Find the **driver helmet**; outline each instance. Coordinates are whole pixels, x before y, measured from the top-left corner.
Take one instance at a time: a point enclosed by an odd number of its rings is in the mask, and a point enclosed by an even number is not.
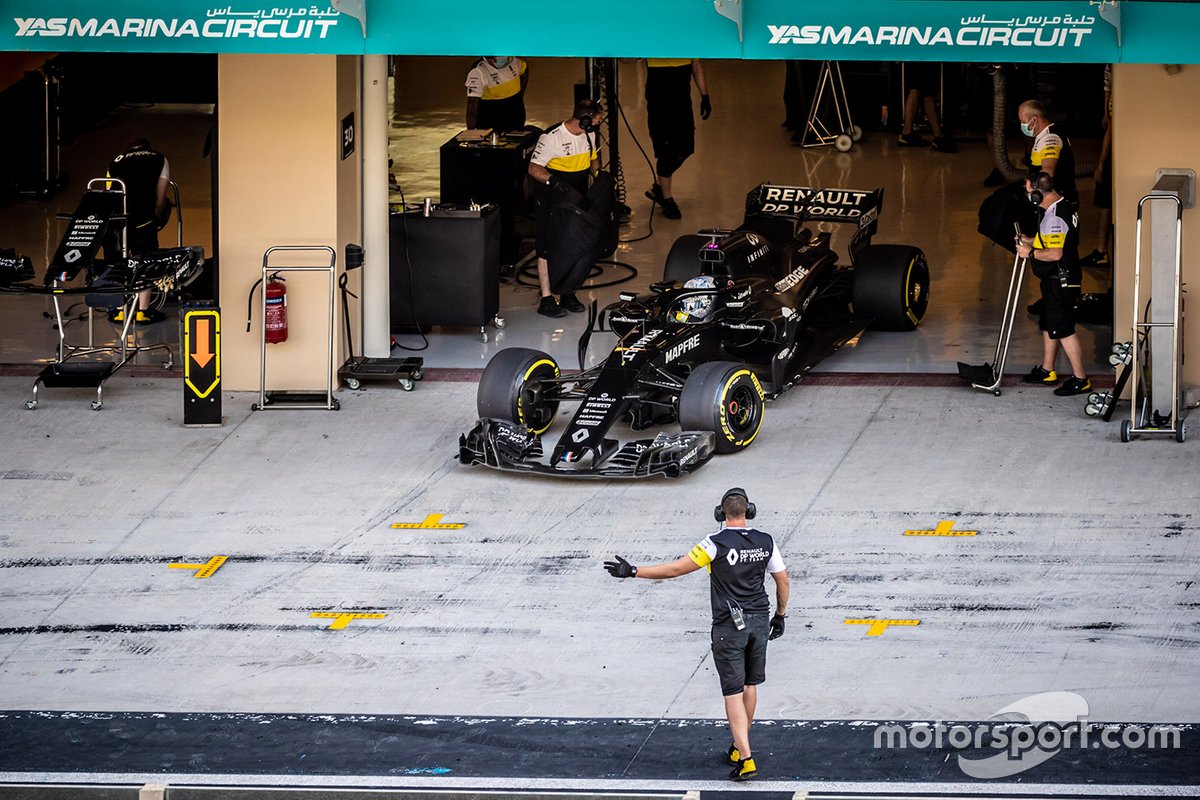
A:
[[[711,312],[714,298],[712,294],[698,294],[683,298],[677,305],[675,313],[675,321],[682,323],[695,323],[704,321]],[[703,289],[716,290],[716,280],[711,276],[706,275],[689,279],[684,285],[684,289]]]

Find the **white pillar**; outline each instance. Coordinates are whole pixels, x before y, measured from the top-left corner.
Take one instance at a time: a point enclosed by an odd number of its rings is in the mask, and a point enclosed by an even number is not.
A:
[[[388,357],[390,353],[390,310],[388,184],[387,55],[365,55],[363,59],[362,131],[361,135],[363,164],[363,244],[365,256],[362,279],[363,346],[362,354],[368,357]]]

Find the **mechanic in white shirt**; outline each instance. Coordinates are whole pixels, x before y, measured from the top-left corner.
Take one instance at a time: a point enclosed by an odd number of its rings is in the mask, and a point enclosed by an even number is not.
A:
[[[487,56],[477,60],[468,72],[465,83],[467,94],[466,125],[468,129],[493,129],[499,131],[515,130],[524,127],[526,120],[524,97],[529,75],[527,63],[516,57]]]
[[[572,291],[564,293],[557,302],[551,291],[548,264],[551,222],[549,213],[552,201],[551,188],[561,181],[582,195],[587,194],[590,178],[598,172],[598,129],[604,113],[598,102],[583,98],[575,105],[572,117],[551,127],[539,137],[527,169],[535,184],[535,198],[537,202],[537,265],[541,294],[537,313],[553,318],[562,317],[567,311],[582,312],[585,308]]]

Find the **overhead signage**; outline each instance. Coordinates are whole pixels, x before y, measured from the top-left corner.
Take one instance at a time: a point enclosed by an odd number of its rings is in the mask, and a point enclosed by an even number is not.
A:
[[[989,62],[1200,63],[1194,32],[1200,28],[1200,2],[1136,2],[1102,5],[1086,0],[859,0],[854,3],[801,0],[612,0],[592,23],[587,37],[547,37],[543,26],[550,3],[521,3],[496,15],[494,0],[404,0],[320,0],[316,3],[261,0],[172,0],[119,0],[85,3],[74,0],[0,0],[0,48],[6,51],[158,52],[452,55],[475,56],[499,49],[524,56],[671,57]],[[487,18],[487,26],[463,23]]]
[[[932,2],[928,0],[896,0],[818,5],[777,0],[756,0],[747,4],[744,58],[862,59],[962,61],[1109,62],[1119,60],[1116,29],[1099,17],[1096,7],[1085,0],[1063,0],[1059,2]]]

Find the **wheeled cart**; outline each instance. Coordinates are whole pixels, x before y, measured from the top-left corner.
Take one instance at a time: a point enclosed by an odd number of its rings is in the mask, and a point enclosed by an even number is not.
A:
[[[820,69],[812,102],[800,144],[804,147],[814,147],[832,144],[838,151],[847,152],[863,137],[863,129],[853,123],[840,64],[832,61],[823,61]],[[826,103],[826,91],[833,110],[832,116],[824,114]]]
[[[1185,204],[1178,191],[1170,187],[1139,199],[1136,224],[1135,263],[1133,283],[1133,330],[1136,340],[1149,339],[1149,347],[1129,347],[1130,417],[1121,422],[1120,439],[1128,443],[1136,435],[1169,435],[1182,444],[1186,438],[1186,421],[1180,417],[1183,407],[1179,377],[1182,366],[1181,322],[1182,318],[1182,212]],[[1159,204],[1174,212],[1174,231],[1152,231],[1152,244],[1159,252],[1152,252],[1151,301],[1142,309],[1141,297],[1143,209]],[[1148,350],[1152,374],[1148,382],[1145,378],[1145,362]],[[1162,251],[1173,249],[1173,263]],[[1170,220],[1169,214],[1159,220]]]
[[[27,409],[34,410],[39,406],[39,388],[95,388],[97,397],[90,403],[93,411],[103,407],[103,388],[106,381],[130,360],[143,351],[164,350],[168,356],[162,367],[168,371],[173,365],[170,345],[163,343],[145,345],[129,341],[138,303],[138,292],[129,290],[128,286],[114,285],[106,292],[102,275],[94,284],[95,292],[87,296],[88,341],[84,346],[67,343],[65,331],[68,320],[64,319],[61,297],[82,269],[92,269],[95,256],[109,233],[119,233],[120,262],[128,265],[126,188],[122,180],[107,177],[90,179],[75,213],[59,216],[71,222],[48,268],[47,285],[53,289],[51,295],[59,341],[55,361],[42,368],[32,388],[32,398],[25,403]],[[94,318],[95,308],[107,301],[123,307],[123,321],[118,342],[98,346],[95,341]],[[111,355],[115,360],[71,360],[103,354]],[[129,277],[137,281],[136,266]]]
[[[969,382],[973,388],[991,392],[996,396],[1000,396],[1005,364],[1013,327],[1020,301],[1027,261],[1017,256],[1014,260],[1005,307],[997,340],[993,361],[982,365],[969,365],[961,362],[957,364],[960,377]]]
[[[253,410],[297,410],[301,409],[340,410],[340,402],[334,398],[334,335],[336,295],[336,251],[328,246],[281,245],[268,248],[264,253],[262,265],[260,314],[262,322],[260,329],[260,378],[259,401],[251,405]],[[325,273],[328,277],[327,348],[325,360],[326,386],[324,392],[312,391],[266,391],[267,352],[267,284],[272,277],[287,272],[296,273]],[[321,254],[328,257],[328,264],[304,265],[271,263],[272,255],[285,253]]]
[[[351,244],[346,247],[346,270],[338,280],[343,310],[344,328],[347,343],[348,359],[338,371],[338,377],[351,390],[358,390],[363,382],[396,380],[405,391],[413,391],[416,382],[423,378],[423,359],[418,357],[394,358],[375,358],[355,355],[354,351],[348,298],[353,295],[348,288],[348,275],[350,270],[360,268],[364,261],[363,249],[357,245]]]

